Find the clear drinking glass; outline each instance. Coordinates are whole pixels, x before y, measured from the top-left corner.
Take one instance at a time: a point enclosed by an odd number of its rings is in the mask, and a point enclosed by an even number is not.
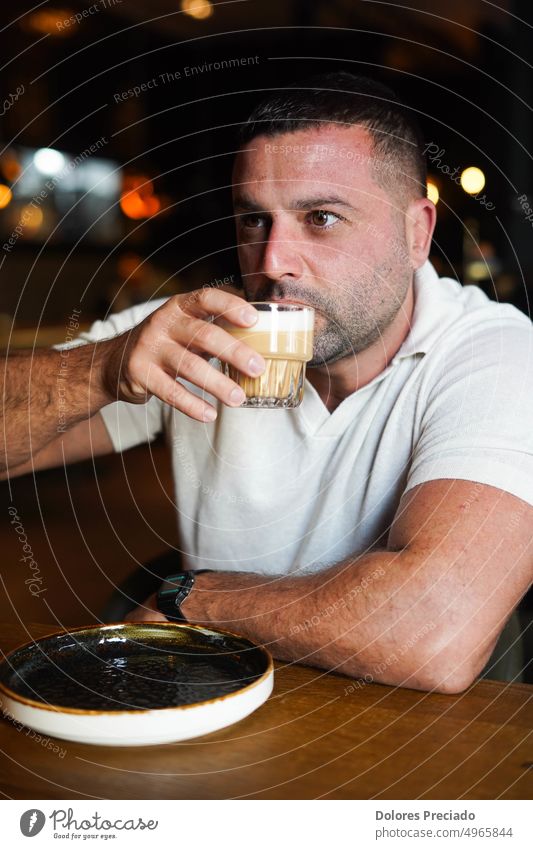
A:
[[[255,408],[294,408],[300,405],[303,398],[306,364],[313,356],[314,309],[305,305],[267,302],[251,302],[259,314],[256,324],[247,328],[237,327],[220,317],[216,322],[235,338],[239,339],[261,354],[267,364],[263,374],[254,378],[242,373],[232,365],[222,362],[224,373],[238,384],[245,391],[246,399],[240,407]]]

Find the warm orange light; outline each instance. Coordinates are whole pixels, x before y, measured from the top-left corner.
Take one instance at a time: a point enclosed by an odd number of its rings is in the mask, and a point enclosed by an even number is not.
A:
[[[15,155],[10,150],[0,159],[0,168],[5,178],[10,182],[15,182],[22,170],[19,162]]]
[[[429,179],[427,181],[427,197],[436,205],[439,199],[439,190],[435,182]]]
[[[142,261],[141,257],[138,254],[129,252],[120,256],[117,263],[117,269],[121,278],[126,279],[130,278],[138,274],[141,269]]]
[[[213,13],[213,4],[207,0],[182,0],[181,5],[182,11],[186,14],[196,19],[201,20],[210,17]]]
[[[136,190],[131,192],[123,193],[120,200],[120,205],[123,212],[127,217],[137,220],[149,217],[159,211],[160,207],[160,201],[155,197],[143,199]]]
[[[12,193],[9,187],[3,184],[0,184],[0,209],[6,208],[12,199]]]
[[[44,35],[48,35],[60,37],[72,35],[76,28],[76,22],[74,13],[71,9],[61,8],[49,8],[36,11],[27,16],[20,21],[24,29]]]
[[[20,223],[23,228],[31,232],[39,229],[43,221],[43,213],[41,209],[31,204],[29,204],[22,208],[20,216]]]
[[[124,214],[129,218],[136,220],[147,218],[157,213],[161,207],[161,203],[158,197],[154,193],[154,189],[152,181],[142,176],[127,176],[124,180],[124,188],[120,200],[120,206]]]

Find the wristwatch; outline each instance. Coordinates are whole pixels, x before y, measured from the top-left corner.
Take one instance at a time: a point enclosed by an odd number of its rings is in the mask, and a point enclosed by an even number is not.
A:
[[[162,583],[157,594],[157,608],[169,621],[183,622],[187,622],[187,620],[181,611],[181,606],[189,595],[195,583],[195,575],[211,571],[207,569],[190,571],[183,571],[166,577]]]

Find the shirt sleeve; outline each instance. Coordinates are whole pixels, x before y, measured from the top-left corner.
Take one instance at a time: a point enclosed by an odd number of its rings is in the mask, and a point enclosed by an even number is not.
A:
[[[458,337],[457,343],[435,369],[421,418],[421,425],[415,445],[407,482],[406,491],[421,483],[437,479],[460,479],[493,486],[510,493],[533,505],[533,325],[522,315],[522,320],[508,321],[503,325],[496,322]]]
[[[124,402],[116,402],[101,409],[100,413],[110,437],[116,452],[124,451],[139,444],[152,441],[163,429],[162,403],[157,397],[153,397],[145,404],[137,405]]]
[[[102,408],[100,412],[116,453],[120,452],[139,444],[152,441],[163,429],[163,402],[153,396],[147,403],[138,405],[120,401]],[[65,350],[85,344],[94,343],[115,337],[137,325],[152,312],[163,304],[168,299],[159,299],[145,303],[115,314],[102,321],[96,321],[88,330],[83,332],[75,339],[69,342],[54,346],[57,350]]]

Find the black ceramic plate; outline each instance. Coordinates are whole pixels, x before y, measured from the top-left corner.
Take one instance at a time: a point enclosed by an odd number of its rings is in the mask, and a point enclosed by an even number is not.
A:
[[[257,681],[269,668],[269,657],[265,651],[243,638],[226,633],[183,624],[131,624],[80,629],[51,636],[14,650],[0,666],[0,685],[25,700],[74,709],[106,711],[141,710],[189,705],[231,694]]]
[[[128,623],[76,629],[49,636],[12,651],[0,665],[0,696],[4,710],[28,725],[71,739],[84,739],[75,728],[69,736],[55,720],[49,727],[50,711],[79,720],[81,715],[108,718],[107,727],[113,715],[119,720],[157,711],[162,715],[176,709],[187,713],[187,721],[193,732],[161,736],[162,729],[147,723],[148,740],[184,739],[206,730],[201,722],[199,732],[191,714],[191,707],[203,708],[202,717],[218,714],[219,720],[212,727],[221,727],[251,712],[268,697],[272,689],[272,660],[268,652],[242,637],[193,625],[168,623]],[[120,743],[120,732],[117,723],[113,723],[112,742]],[[233,713],[227,702],[237,705]],[[243,697],[239,708],[237,697]],[[207,730],[213,730],[208,721]]]

